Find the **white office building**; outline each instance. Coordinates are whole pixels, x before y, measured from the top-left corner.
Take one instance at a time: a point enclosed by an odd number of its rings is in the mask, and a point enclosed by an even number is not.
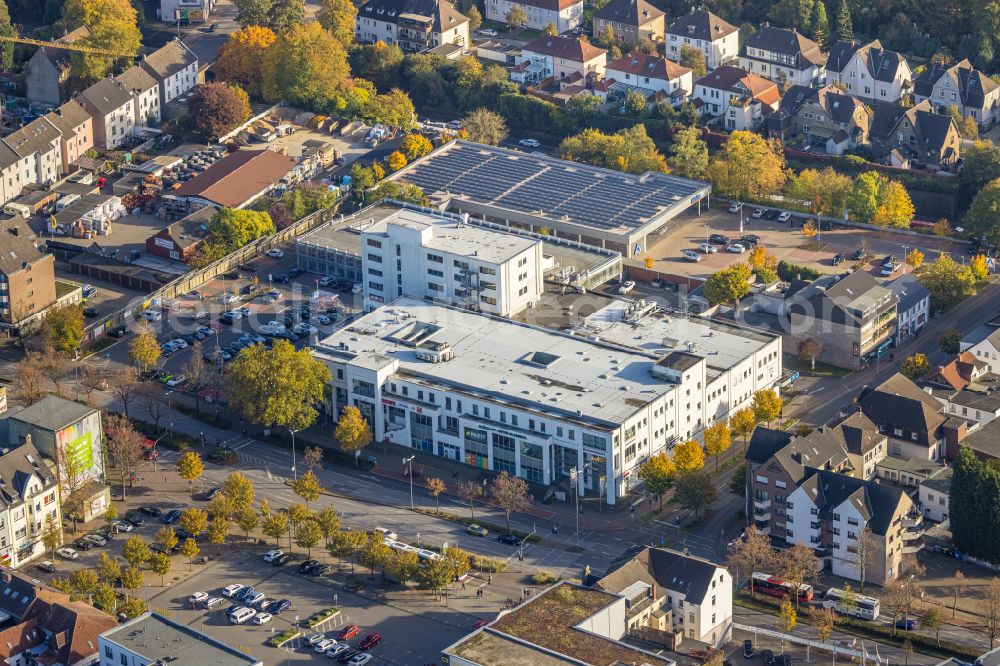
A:
[[[244,666],[263,666],[263,662],[249,654],[221,642],[193,628],[154,612],[147,612],[102,633],[98,637],[99,662],[86,662],[101,666],[152,666],[174,664],[181,665]]]
[[[331,411],[337,414],[346,406],[356,406],[372,425],[373,437],[490,470],[505,471],[546,486],[578,469],[578,491],[605,495],[612,504],[638,481],[638,468],[648,457],[671,449],[678,441],[699,437],[704,427],[748,404],[756,390],[771,387],[781,375],[781,337],[720,323],[659,313],[652,304],[612,300],[568,330],[555,330],[405,297],[366,315],[317,344],[313,355],[328,364],[332,374]]]
[[[508,317],[521,311],[539,299],[544,289],[542,240],[488,229],[468,224],[466,215],[436,214],[404,207],[362,232],[362,263],[364,282],[365,309],[372,310],[403,295],[432,300]]]

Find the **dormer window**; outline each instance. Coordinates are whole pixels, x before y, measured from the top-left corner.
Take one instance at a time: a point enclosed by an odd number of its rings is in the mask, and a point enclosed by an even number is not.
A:
[[[692,34],[693,35],[695,31],[695,26],[691,25],[689,26],[687,26],[688,32],[688,34]]]

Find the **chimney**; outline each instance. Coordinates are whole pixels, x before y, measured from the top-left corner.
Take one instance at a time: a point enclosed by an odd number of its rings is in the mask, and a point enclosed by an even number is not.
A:
[[[0,577],[4,583],[10,584],[12,580],[12,576],[10,572],[8,571],[4,571]]]

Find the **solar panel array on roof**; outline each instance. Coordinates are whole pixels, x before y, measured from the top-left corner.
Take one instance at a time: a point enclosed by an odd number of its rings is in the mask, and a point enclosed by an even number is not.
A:
[[[446,193],[531,214],[542,214],[552,219],[568,218],[572,222],[602,230],[635,230],[668,208],[688,202],[708,186],[704,183],[659,173],[637,176],[545,156],[533,155],[501,148],[456,141],[443,150],[414,163],[400,177],[419,187],[427,194]]]

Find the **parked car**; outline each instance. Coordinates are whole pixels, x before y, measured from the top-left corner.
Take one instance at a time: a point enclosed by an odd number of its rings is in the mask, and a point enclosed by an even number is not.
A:
[[[313,647],[322,641],[326,640],[325,634],[321,633],[312,633],[305,637],[304,641],[306,646]]]
[[[56,550],[56,554],[63,559],[74,560],[78,559],[79,555],[74,549],[67,547],[63,547]]]
[[[272,560],[272,565],[279,567],[283,566],[293,559],[291,554],[284,554]]]
[[[285,553],[279,549],[273,549],[266,552],[263,557],[264,561],[269,563],[278,557],[279,557]]]
[[[137,512],[132,511],[125,514],[125,520],[134,527],[140,527],[144,524],[144,520],[141,514]]]
[[[687,261],[692,262],[700,262],[703,258],[695,251],[688,249],[682,251],[682,258]]]
[[[628,280],[623,283],[618,289],[618,293],[624,295],[629,293],[635,288],[636,284],[634,281]]]
[[[253,619],[254,623],[258,625],[263,625],[269,621],[274,617],[270,614],[265,612],[258,612]]]
[[[209,596],[208,593],[201,591],[197,591],[190,596],[188,601],[191,605],[195,605],[203,601],[208,599]]]
[[[276,248],[272,248],[266,252],[267,256],[273,258],[277,258],[279,259],[284,257],[284,252],[280,249]]]
[[[173,523],[180,519],[182,512],[177,509],[172,509],[164,515],[162,519],[163,523],[168,525]]]
[[[712,254],[718,252],[718,248],[714,245],[708,242],[700,243],[698,247],[701,252],[707,254]]]
[[[220,495],[224,490],[220,487],[215,487],[206,492],[205,499],[209,501],[213,500],[216,496]]]
[[[244,598],[244,602],[249,606],[254,606],[261,602],[261,601],[265,599],[265,594],[259,591],[255,591]]]
[[[317,564],[310,568],[308,572],[310,575],[317,576],[327,575],[325,574],[331,573],[335,570],[335,566],[328,564]]]
[[[361,642],[359,645],[360,648],[364,650],[368,650],[378,645],[381,641],[381,634],[373,632],[368,634]]]
[[[770,650],[763,650],[761,653],[762,661],[765,666],[775,666],[775,660],[773,652]]]
[[[256,593],[255,587],[249,586],[244,588],[237,593],[235,598],[239,601],[245,601],[247,597]]]
[[[899,268],[899,264],[883,264],[881,267],[880,274],[882,277],[886,277],[890,276]]]
[[[858,249],[852,254],[851,259],[855,261],[862,260],[866,256],[864,251],[862,249]]]
[[[514,534],[510,533],[500,533],[497,539],[500,543],[504,543],[512,545],[520,545],[521,541],[520,537]]]
[[[318,653],[325,653],[329,649],[337,645],[337,641],[329,638],[325,638],[314,645],[314,651]]]
[[[737,242],[731,244],[726,247],[727,252],[741,254],[745,252],[746,248],[741,244]]]
[[[56,568],[55,564],[48,560],[40,562],[36,565],[38,569],[48,573],[52,573],[55,572]]]
[[[476,33],[489,37],[497,37],[498,35],[497,31],[493,29],[487,28],[476,30]]]
[[[896,258],[891,254],[884,257],[881,263],[882,266],[891,265],[896,263]]]
[[[314,565],[318,564],[318,561],[314,559],[308,559],[301,563],[298,569],[300,573],[305,573],[309,571]]]
[[[286,599],[282,599],[275,603],[268,611],[274,615],[277,615],[285,611],[289,610],[292,606],[291,600]]]
[[[152,517],[159,517],[162,512],[160,508],[151,506],[143,506],[138,510],[142,513]]]
[[[742,203],[736,202],[732,202],[728,209],[728,213],[735,214],[740,212],[742,208]]]
[[[129,532],[133,531],[134,527],[130,521],[126,519],[127,520],[116,520],[112,523],[112,527],[120,532]]]
[[[756,208],[751,215],[752,218],[757,219],[761,218],[766,214],[766,210],[762,208]]]
[[[354,655],[348,662],[348,666],[365,666],[371,662],[374,658],[372,654],[365,652]]]
[[[87,551],[96,545],[89,541],[82,538],[77,538],[73,543],[74,548],[79,550]]]
[[[792,215],[789,211],[784,211],[779,214],[778,218],[777,218],[779,222],[787,222],[791,219]]]
[[[360,630],[358,626],[353,624],[343,627],[337,636],[338,640],[348,640],[357,636]]]
[[[325,276],[319,280],[318,285],[324,287],[329,286],[335,282],[336,278],[329,276]]]
[[[744,234],[738,241],[747,248],[759,246],[761,240],[759,236],[752,234]]]
[[[743,656],[748,659],[754,656],[753,644],[752,640],[743,640]]]
[[[522,139],[518,142],[521,146],[533,148],[536,148],[540,146],[540,142],[536,139],[526,138],[527,139]]]
[[[101,547],[105,546],[108,542],[103,538],[93,534],[86,534],[80,538],[91,543],[96,546]]]
[[[844,260],[844,255],[840,254],[838,254],[833,257],[831,261],[834,266],[840,265]]]
[[[173,377],[166,382],[166,386],[171,387],[176,387],[181,385],[185,383],[186,379],[185,375],[181,374]]]
[[[468,526],[467,531],[471,534],[477,536],[488,536],[488,530],[484,527],[478,524],[474,523]]]
[[[895,628],[907,631],[913,631],[917,629],[918,625],[916,619],[904,619],[902,618],[895,621]]]
[[[780,212],[779,210],[771,208],[772,209],[768,209],[764,216],[767,220],[775,220],[779,216]]]
[[[716,244],[723,245],[729,245],[730,240],[727,236],[720,234],[711,234],[709,237],[709,242]]]
[[[339,643],[325,651],[328,658],[337,659],[347,651],[351,651],[354,649],[347,643]]]

